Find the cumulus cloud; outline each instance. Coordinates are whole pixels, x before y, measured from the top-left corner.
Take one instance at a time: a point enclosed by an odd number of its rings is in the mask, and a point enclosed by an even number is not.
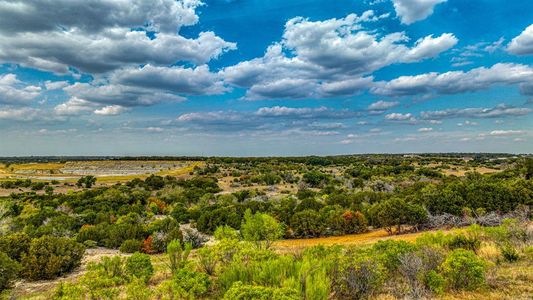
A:
[[[95,108],[95,104],[85,100],[73,97],[67,101],[56,106],[55,105],[54,112],[58,115],[78,115],[82,113],[91,111]]]
[[[420,128],[416,131],[421,132],[429,132],[433,131],[433,128],[429,127],[424,127],[426,128]]]
[[[41,94],[41,88],[37,86],[32,85],[28,85],[20,81],[15,74],[8,73],[6,74],[0,75],[0,104],[21,105],[27,104],[36,98]]]
[[[111,116],[118,115],[126,111],[126,108],[118,105],[111,105],[109,106],[105,106],[99,109],[94,110],[94,114],[101,115]]]
[[[56,90],[61,89],[69,85],[69,82],[67,81],[52,81],[49,80],[45,81],[45,86],[46,90]]]
[[[392,0],[396,13],[400,18],[401,22],[404,24],[411,24],[418,21],[425,19],[432,14],[436,5],[446,2],[448,0]]]
[[[334,110],[323,106],[316,108],[302,107],[304,108],[297,108],[281,106],[274,106],[272,107],[263,107],[258,109],[255,113],[257,116],[266,118],[271,117],[290,117],[303,119],[310,118],[334,119],[351,118],[361,115],[357,112],[348,110]]]
[[[398,101],[385,101],[381,100],[371,104],[368,106],[368,110],[385,110],[396,107],[400,104]]]
[[[220,94],[227,91],[219,74],[210,72],[207,66],[203,65],[195,68],[186,68],[178,66],[172,67],[158,67],[149,64],[139,68],[127,68],[115,73],[111,76],[111,81],[119,84],[139,87],[150,88],[188,95],[198,95],[205,94],[209,95],[216,94]]]
[[[356,94],[370,87],[373,79],[371,73],[386,66],[397,63],[411,63],[434,57],[454,46],[458,40],[451,34],[445,33],[438,37],[428,36],[415,42],[412,47],[407,46],[409,39],[402,31],[383,35],[363,29],[362,23],[374,21],[379,18],[370,10],[359,16],[352,14],[344,18],[315,21],[300,17],[293,18],[286,22],[282,41],[269,47],[264,56],[240,63],[223,69],[225,81],[236,86],[248,89],[246,99],[267,99],[271,98],[296,99],[309,97],[316,98],[323,98]]]
[[[386,120],[397,121],[401,121],[414,120],[413,114],[409,113],[404,114],[400,113],[390,113],[392,114],[387,114],[385,117]]]
[[[236,44],[225,41],[211,32],[200,32],[197,38],[185,38],[179,34],[179,28],[196,24],[199,20],[195,10],[202,3],[197,0],[158,0],[154,1],[142,0],[122,1],[100,0],[89,1],[75,0],[60,0],[56,1],[0,1],[0,62],[15,63],[57,73],[67,73],[73,68],[88,73],[102,73],[126,66],[150,63],[158,65],[170,65],[180,61],[203,64],[225,52],[236,48]]]
[[[533,68],[527,65],[506,63],[498,63],[489,68],[482,67],[473,69],[467,72],[461,71],[452,71],[444,73],[429,73],[413,76],[402,76],[387,82],[378,82],[372,90],[375,94],[391,96],[424,95],[439,94],[455,94],[467,92],[472,92],[487,89],[498,84],[508,85],[529,82],[533,81]]]
[[[507,49],[510,53],[518,55],[529,55],[533,54],[533,25],[528,26],[520,35],[516,37],[508,44]]]
[[[492,108],[470,108],[454,109],[450,109],[435,111],[425,111],[420,113],[421,118],[426,119],[434,119],[459,118],[497,118],[519,116],[527,115],[533,111],[532,109],[528,108],[513,107],[504,105],[499,105]],[[471,121],[469,124],[465,122],[464,125],[469,125],[473,125]]]
[[[33,31],[38,32],[57,30],[59,28],[67,29],[75,27],[91,33],[98,32],[109,27],[125,27],[129,28],[146,25],[149,29],[167,32],[175,32],[182,26],[194,25],[199,21],[195,9],[203,3],[198,0],[182,0],[178,1],[170,0],[134,0],[130,1],[118,0],[94,0],[90,1],[82,0],[27,1],[17,0],[1,0],[0,5],[0,30],[12,33]]]
[[[41,112],[37,109],[32,108],[28,107],[18,108],[0,107],[0,120],[6,120],[27,121],[31,121],[35,119],[39,116]]]
[[[418,40],[413,48],[408,51],[402,61],[407,62],[414,62],[422,60],[428,58],[435,57],[439,54],[451,48],[457,44],[458,40],[454,35],[449,33],[445,33],[440,36],[435,38],[431,35]]]
[[[64,88],[64,91],[68,93],[71,97],[94,103],[109,105],[118,105],[126,107],[154,105],[158,103],[171,101],[175,102],[184,101],[183,97],[171,93],[132,86],[117,84],[106,84],[76,83]]]
[[[522,130],[494,130],[489,133],[490,136],[504,136],[521,135],[526,133],[526,132]]]

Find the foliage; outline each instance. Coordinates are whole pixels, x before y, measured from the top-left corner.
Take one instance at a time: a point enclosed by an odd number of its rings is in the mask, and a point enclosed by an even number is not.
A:
[[[143,243],[142,241],[131,239],[127,240],[125,240],[121,245],[119,249],[121,252],[126,253],[133,253],[141,251],[141,250]]]
[[[169,258],[170,264],[170,269],[173,274],[175,274],[186,266],[190,252],[192,249],[192,244],[186,242],[182,247],[182,243],[178,240],[174,240],[168,244],[167,249],[167,254]]]
[[[259,247],[263,247],[267,249],[271,246],[272,242],[278,239],[283,235],[283,231],[281,225],[272,217],[267,214],[258,213],[252,214],[250,209],[245,212],[243,224],[241,226],[241,233],[245,241],[255,242]]]
[[[154,272],[150,257],[149,255],[137,252],[132,255],[126,259],[125,267],[125,271],[127,275],[133,278],[137,278],[142,280],[146,282],[151,278]]]
[[[456,249],[451,252],[441,266],[441,271],[447,282],[448,286],[453,289],[465,289],[470,290],[478,288],[484,285],[485,281],[486,263],[480,258],[476,256],[474,252],[462,249]]]
[[[51,279],[71,271],[79,265],[85,251],[85,246],[67,238],[61,238],[49,236],[44,236],[40,238],[32,240],[27,254],[22,254],[21,263],[23,268],[22,275],[30,280]]]
[[[20,266],[19,263],[12,259],[6,254],[4,252],[0,252],[0,291],[10,287],[12,282],[17,276],[20,270]]]
[[[224,299],[229,300],[292,300],[301,299],[298,294],[298,292],[293,289],[287,288],[274,288],[262,286],[245,285],[241,282],[235,282],[232,286],[224,295]]]

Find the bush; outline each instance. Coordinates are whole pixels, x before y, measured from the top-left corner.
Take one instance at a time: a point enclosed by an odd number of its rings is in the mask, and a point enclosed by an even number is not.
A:
[[[149,255],[137,252],[132,255],[133,256],[128,257],[126,261],[125,268],[127,275],[133,278],[137,278],[145,281],[146,283],[150,279],[154,272],[154,270]]]
[[[369,258],[365,258],[353,263],[345,263],[343,264],[335,270],[333,278],[332,288],[335,294],[335,298],[342,299],[366,299],[379,292],[384,281],[383,268],[379,263]]]
[[[30,246],[31,238],[25,233],[15,233],[10,235],[0,236],[0,247],[1,251],[8,255],[12,260],[20,261],[23,254],[27,252]]]
[[[45,236],[31,241],[28,253],[22,255],[21,263],[23,268],[22,275],[31,280],[48,279],[52,279],[56,277],[69,272],[80,265],[81,260],[85,251],[85,247],[81,244],[67,238],[54,237],[50,236]]]
[[[12,282],[17,276],[20,270],[20,265],[14,260],[10,258],[6,253],[0,252],[0,291],[5,290],[3,289],[9,288]]]
[[[518,259],[519,261],[520,256],[517,250],[513,247],[509,245],[502,247],[501,250],[502,255],[507,262],[516,262]]]
[[[83,242],[83,246],[84,245],[88,248],[96,248],[98,245],[96,241],[91,240],[87,240]]]
[[[138,240],[131,239],[123,242],[119,249],[121,252],[126,253],[133,253],[138,252],[140,251],[143,244],[143,242]]]
[[[444,292],[445,285],[445,281],[444,277],[433,270],[431,270],[426,274],[425,279],[425,284],[428,289],[432,292],[437,295],[442,295]]]
[[[301,299],[301,298],[296,290],[288,288],[274,288],[261,286],[245,285],[240,281],[234,283],[231,287],[224,295],[224,299],[231,300],[292,300]]]
[[[449,287],[456,290],[464,289],[471,290],[481,287],[485,282],[486,263],[480,258],[475,255],[472,251],[461,249],[456,249],[450,253],[441,266],[442,273]]]
[[[481,242],[478,238],[474,237],[470,237],[463,235],[457,235],[450,238],[452,239],[447,242],[447,247],[451,250],[462,248],[463,249],[473,251],[474,253],[478,253],[477,252],[481,246]]]
[[[192,245],[189,243],[184,244],[183,247],[179,240],[171,241],[167,247],[167,254],[169,258],[170,264],[170,269],[173,274],[177,273],[177,271],[185,267],[187,263],[189,254],[192,249]]]
[[[185,269],[181,269],[176,272],[173,279],[179,288],[187,292],[188,296],[193,299],[197,298],[203,295],[207,292],[210,285],[210,281],[208,275],[204,273],[192,271]]]
[[[386,241],[380,241],[373,245],[372,249],[376,256],[382,263],[385,268],[391,273],[395,272],[400,264],[400,258],[404,255],[408,253],[416,251],[416,246],[408,242],[404,241],[384,240]]]

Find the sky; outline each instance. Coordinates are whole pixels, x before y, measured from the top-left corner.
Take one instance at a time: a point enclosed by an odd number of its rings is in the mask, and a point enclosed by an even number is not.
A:
[[[166,155],[236,156],[323,155],[370,153],[454,152],[488,152],[533,153],[533,1],[498,0],[203,0],[0,0],[0,156],[55,155]]]

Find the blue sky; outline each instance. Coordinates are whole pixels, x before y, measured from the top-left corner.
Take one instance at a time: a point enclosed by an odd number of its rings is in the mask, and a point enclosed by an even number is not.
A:
[[[478,0],[339,0],[335,1],[317,0],[204,0],[90,0],[0,0],[0,156],[27,155],[216,155],[245,156],[425,152],[498,152],[533,153],[533,4],[528,1]]]

